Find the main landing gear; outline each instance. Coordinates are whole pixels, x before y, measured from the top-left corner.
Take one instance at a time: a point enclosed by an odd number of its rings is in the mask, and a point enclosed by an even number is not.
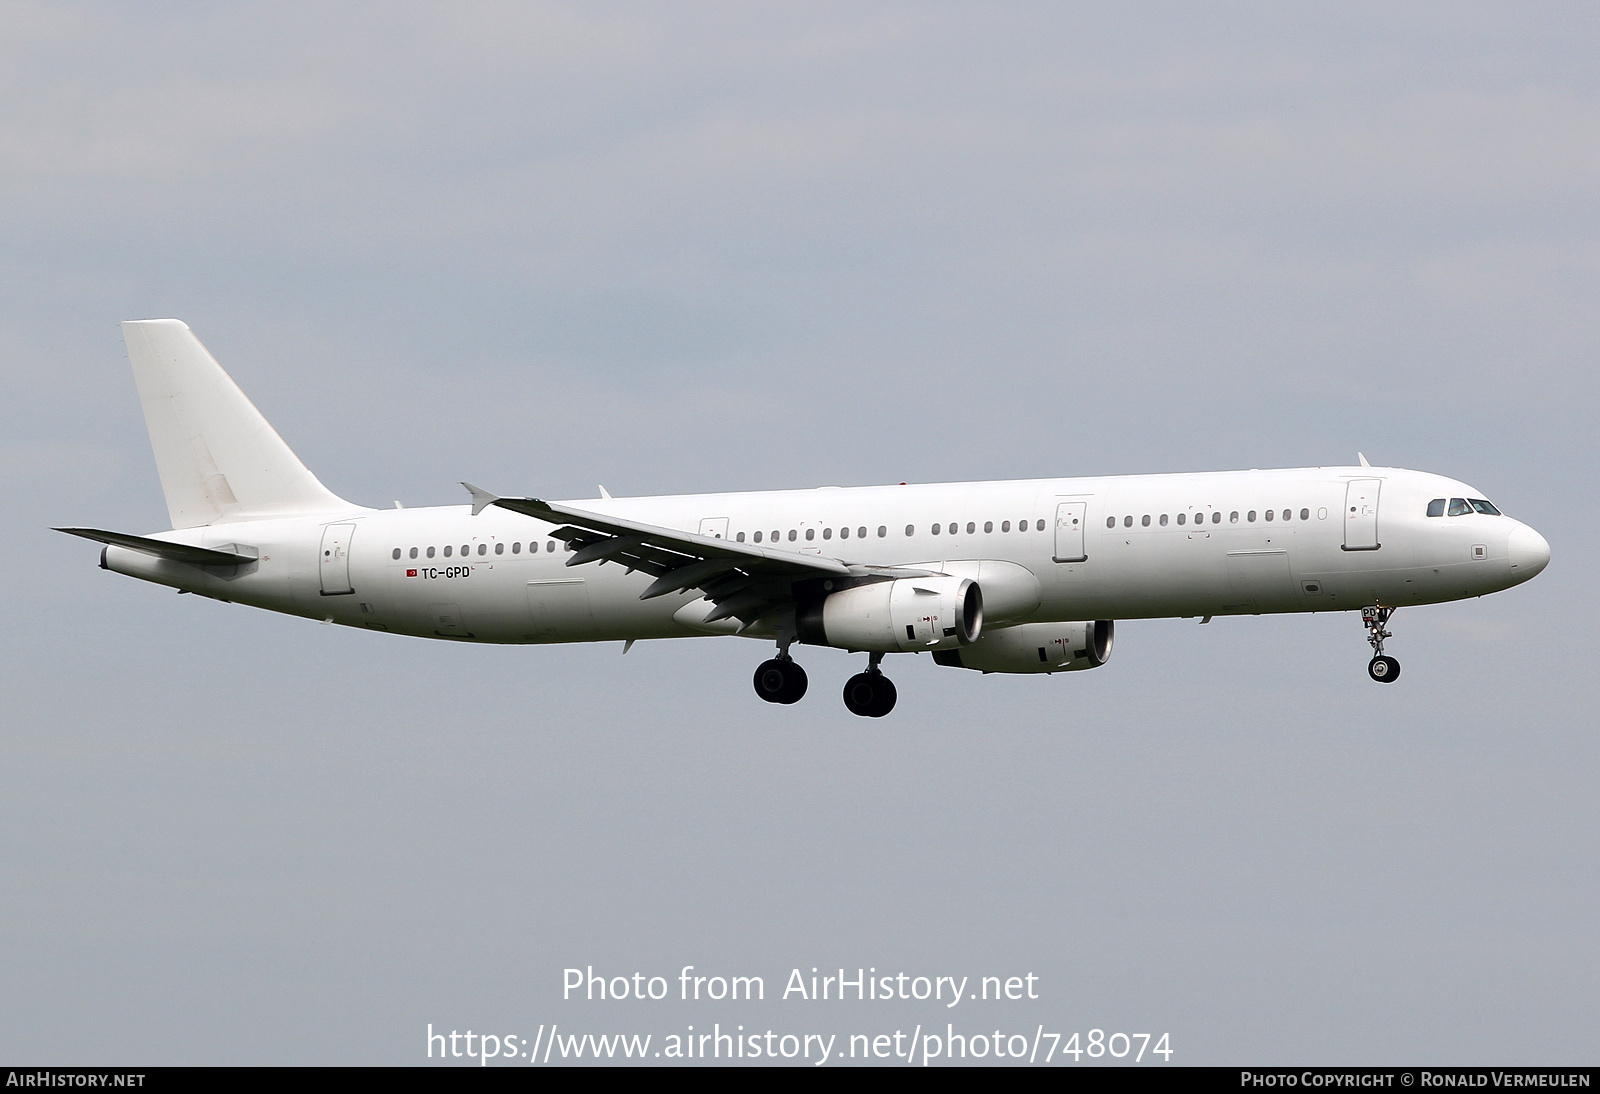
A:
[[[845,706],[854,714],[865,717],[882,717],[890,713],[896,704],[897,692],[892,682],[882,674],[879,667],[883,654],[871,653],[867,670],[852,677],[845,684],[843,695]],[[808,683],[805,671],[788,656],[787,648],[781,648],[777,657],[762,663],[755,671],[753,683],[757,695],[766,702],[792,705],[805,695]]]
[[[897,698],[897,690],[891,681],[881,673],[879,666],[883,653],[870,653],[868,670],[851,677],[846,683],[843,692],[844,703],[850,712],[859,716],[879,718],[886,715],[894,708]]]
[[[1394,609],[1381,606],[1371,606],[1362,609],[1363,622],[1369,631],[1368,640],[1374,651],[1374,655],[1368,666],[1369,675],[1373,680],[1384,683],[1394,682],[1400,676],[1400,665],[1398,660],[1383,653],[1384,640],[1394,636],[1384,628]]]
[[[792,660],[784,649],[779,656],[762,663],[755,671],[753,682],[756,694],[768,703],[793,704],[803,697],[807,690],[808,680],[804,669]]]

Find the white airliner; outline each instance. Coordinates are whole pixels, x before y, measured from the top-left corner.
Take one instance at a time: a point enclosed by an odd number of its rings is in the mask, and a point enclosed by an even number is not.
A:
[[[806,673],[789,655],[795,641],[868,653],[867,668],[846,682],[843,701],[852,713],[879,718],[893,708],[897,691],[879,669],[884,654],[929,652],[939,665],[1003,673],[1048,673],[1096,668],[1111,656],[1115,619],[1361,610],[1372,648],[1371,679],[1392,683],[1400,664],[1382,651],[1395,608],[1481,596],[1527,581],[1548,565],[1550,546],[1536,530],[1504,515],[1471,486],[1435,474],[1367,465],[1212,473],[1051,479],[630,498],[562,502],[496,495],[468,484],[470,505],[377,511],[336,497],[305,467],[183,322],[165,319],[122,324],[174,530],[139,536],[82,528],[58,529],[102,543],[101,567],[190,593],[374,631],[467,642],[544,643],[738,635],[776,643],[776,655],[755,670],[754,689],[767,702],[794,703],[807,691]]]

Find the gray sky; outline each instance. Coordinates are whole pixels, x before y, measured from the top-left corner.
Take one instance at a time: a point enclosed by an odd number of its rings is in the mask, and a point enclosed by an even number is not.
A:
[[[1600,82],[1592,61],[1600,14],[1572,5],[714,5],[11,5],[0,41],[0,556],[14,622],[0,639],[0,1057],[15,1062],[418,1062],[426,1027],[679,1033],[687,1022],[849,1034],[964,1020],[924,1004],[824,1009],[771,1000],[792,967],[1041,977],[1041,1000],[967,1014],[976,1027],[1170,1031],[1175,1062],[1593,1062],[1600,1047],[1600,843],[1596,801],[1595,413],[1600,407]],[[572,497],[836,484],[1308,465],[1369,459],[1462,477],[1550,538],[1555,561],[1533,584],[1479,601],[1400,612],[1393,627],[1404,680],[1372,686],[1360,622],[1343,616],[1126,623],[1105,669],[1053,679],[987,677],[891,658],[901,705],[881,724],[848,716],[836,694],[857,658],[807,649],[812,693],[796,708],[768,708],[749,691],[761,645],[725,640],[542,649],[470,647],[375,636],[188,598],[96,570],[94,550],[46,527],[164,528],[164,507],[116,321],[170,315],[186,319],[329,488],[368,505],[458,503],[461,478],[501,491]],[[674,974],[680,966],[766,976],[770,1001],[753,1007],[562,1004],[561,968]]]

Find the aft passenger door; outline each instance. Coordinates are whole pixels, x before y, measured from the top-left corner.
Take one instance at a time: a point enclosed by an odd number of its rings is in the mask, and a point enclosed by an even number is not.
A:
[[[1378,505],[1381,479],[1359,479],[1348,482],[1344,519],[1344,551],[1377,550],[1380,546],[1377,529]]]
[[[354,592],[349,575],[349,552],[355,524],[333,524],[325,527],[319,561],[321,584],[321,595],[326,596],[350,594]]]
[[[1081,500],[1058,503],[1055,520],[1055,535],[1054,560],[1059,563],[1084,561],[1086,558],[1084,532],[1087,504]]]

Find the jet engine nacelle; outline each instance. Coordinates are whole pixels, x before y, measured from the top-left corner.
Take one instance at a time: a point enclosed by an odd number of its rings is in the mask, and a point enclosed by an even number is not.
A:
[[[1111,653],[1114,636],[1114,623],[1111,619],[1085,622],[1033,623],[985,633],[979,641],[962,648],[936,652],[933,659],[940,665],[1003,673],[1049,673],[1096,668],[1106,663]]]
[[[903,578],[873,582],[833,592],[822,599],[802,604],[797,612],[797,636],[801,642],[870,652],[910,652],[924,650],[953,650],[978,641],[982,634],[983,610],[980,586],[971,579],[939,575],[925,578]]]

